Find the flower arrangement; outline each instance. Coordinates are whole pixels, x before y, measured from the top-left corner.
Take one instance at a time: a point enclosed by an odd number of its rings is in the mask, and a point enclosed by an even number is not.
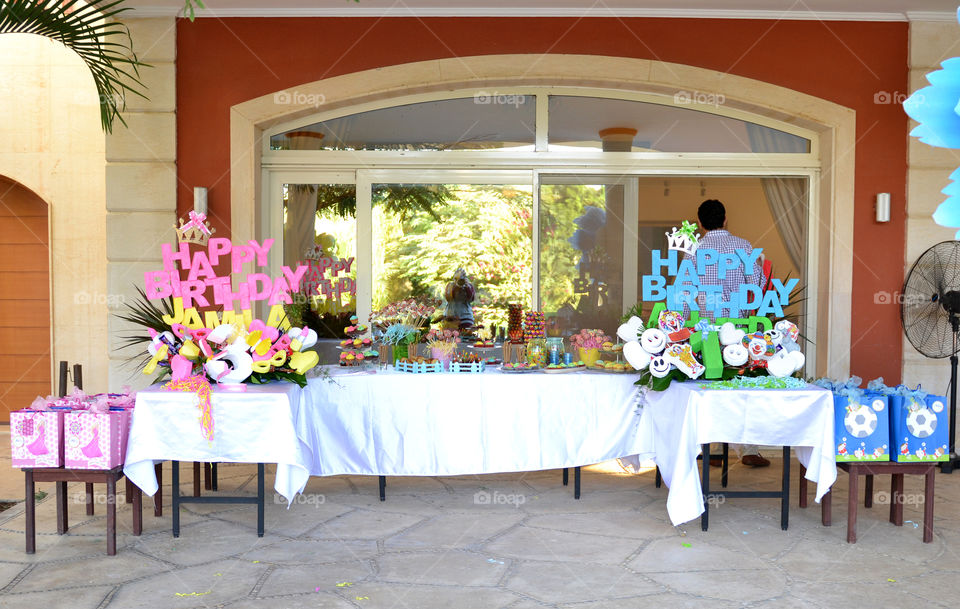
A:
[[[589,349],[599,349],[606,342],[611,342],[611,338],[605,334],[602,330],[596,329],[582,329],[579,333],[572,336],[570,340],[572,345],[576,348]]]
[[[126,337],[125,346],[145,345],[146,354],[139,366],[144,374],[152,374],[159,369],[155,383],[169,376],[175,381],[181,381],[195,375],[209,378],[210,382],[234,385],[245,383],[259,384],[279,380],[294,382],[302,387],[306,385],[306,373],[320,362],[318,353],[307,350],[317,341],[316,332],[307,328],[291,328],[285,331],[256,319],[248,323],[240,316],[232,323],[224,323],[214,328],[189,328],[179,323],[171,324],[164,321],[164,315],[171,315],[173,303],[164,299],[162,308],[147,298],[139,287],[141,298],[128,306],[128,312],[118,317],[145,328],[149,334],[138,334]]]

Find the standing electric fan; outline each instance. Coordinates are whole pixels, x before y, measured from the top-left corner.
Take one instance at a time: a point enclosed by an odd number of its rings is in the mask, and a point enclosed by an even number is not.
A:
[[[901,320],[904,331],[910,343],[923,355],[930,358],[950,358],[951,372],[950,384],[949,437],[949,460],[941,464],[941,472],[948,473],[960,465],[955,446],[958,357],[958,339],[960,335],[960,241],[946,241],[937,244],[925,251],[913,265],[907,275],[902,293]]]

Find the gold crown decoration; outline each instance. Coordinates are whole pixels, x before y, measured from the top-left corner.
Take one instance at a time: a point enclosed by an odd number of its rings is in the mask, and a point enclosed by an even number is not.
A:
[[[190,243],[206,247],[209,238],[216,229],[210,227],[209,223],[206,219],[206,214],[194,211],[190,211],[186,223],[182,217],[179,220],[180,227],[175,227],[178,243]]]
[[[667,232],[668,249],[679,251],[685,254],[694,254],[699,244],[700,233],[696,233],[697,225],[684,220],[680,229],[673,227],[673,233]]]

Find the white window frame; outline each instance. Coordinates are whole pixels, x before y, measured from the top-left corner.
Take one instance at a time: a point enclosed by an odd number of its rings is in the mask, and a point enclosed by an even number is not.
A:
[[[623,310],[635,304],[638,244],[632,228],[640,218],[635,179],[666,176],[687,177],[804,177],[808,179],[807,257],[804,270],[808,296],[803,329],[805,336],[816,336],[817,321],[818,283],[817,248],[819,228],[815,212],[819,207],[821,161],[818,135],[812,131],[729,107],[682,104],[682,108],[743,120],[809,139],[810,151],[804,154],[734,153],[605,152],[596,150],[551,152],[547,144],[549,95],[567,95],[621,99],[675,106],[672,95],[632,93],[609,89],[566,87],[510,87],[497,94],[536,95],[535,152],[519,152],[500,150],[410,151],[334,151],[270,150],[270,136],[322,121],[376,109],[422,102],[474,96],[476,89],[409,95],[323,112],[278,124],[263,134],[261,167],[262,201],[270,203],[258,215],[259,238],[274,237],[278,249],[283,249],[282,187],[284,183],[323,184],[356,184],[357,202],[357,314],[362,320],[369,314],[372,303],[372,221],[371,188],[373,183],[450,184],[531,184],[533,188],[533,303],[539,307],[539,193],[542,175],[557,176],[627,177],[625,193]],[[816,345],[809,343],[805,348],[808,370],[816,370]],[[282,260],[274,255],[271,260],[271,273],[278,274]]]

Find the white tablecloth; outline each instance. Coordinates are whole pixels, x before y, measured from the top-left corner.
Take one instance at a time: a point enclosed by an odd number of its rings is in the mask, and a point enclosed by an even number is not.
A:
[[[150,496],[158,489],[153,463],[166,460],[213,462],[276,463],[275,490],[289,501],[303,489],[309,477],[309,465],[312,460],[311,450],[298,433],[302,391],[293,383],[274,383],[266,385],[248,385],[246,393],[214,391],[212,398],[215,437],[211,443],[207,441],[200,429],[198,399],[194,393],[163,390],[157,387],[138,392],[127,449],[124,472],[128,478]]]
[[[585,465],[640,452],[636,375],[589,372],[508,374],[490,370],[481,374],[412,374],[383,370],[359,374],[332,367],[333,379],[311,378],[303,400],[311,415],[300,418],[299,434],[316,447],[310,467],[311,475],[361,474],[374,475],[455,475],[540,470]]]
[[[705,511],[697,462],[702,444],[716,442],[743,444],[793,446],[799,460],[807,469],[806,478],[817,484],[816,499],[818,503],[837,478],[834,451],[834,410],[831,392],[811,385],[798,390],[710,390],[701,388],[697,382],[674,382],[663,392],[645,391],[643,413],[640,428],[640,444],[646,448],[638,457],[654,459],[668,488],[667,511],[674,525],[695,519]]]

